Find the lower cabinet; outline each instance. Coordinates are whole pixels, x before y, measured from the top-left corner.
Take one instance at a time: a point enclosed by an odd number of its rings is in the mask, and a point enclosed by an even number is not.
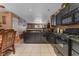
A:
[[[77,42],[72,41],[72,56],[79,56],[79,43]]]
[[[75,52],[77,51],[72,50],[72,56],[79,56],[79,53]]]
[[[55,46],[54,47],[58,50],[60,54],[64,56],[68,56],[68,45],[66,44],[59,44],[61,43],[57,44],[59,43],[55,44]],[[55,52],[56,52],[56,51],[55,50]]]

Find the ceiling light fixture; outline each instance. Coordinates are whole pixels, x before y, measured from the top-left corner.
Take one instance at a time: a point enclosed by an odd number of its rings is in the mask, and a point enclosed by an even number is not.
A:
[[[47,10],[50,11],[50,9]]]
[[[33,9],[29,8],[29,12],[33,11],[31,10]]]

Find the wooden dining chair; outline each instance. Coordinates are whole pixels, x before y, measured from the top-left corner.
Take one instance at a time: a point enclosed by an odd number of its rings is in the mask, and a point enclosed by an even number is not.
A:
[[[2,38],[0,45],[0,54],[2,57],[5,53],[6,52],[10,49],[14,52],[12,53],[15,54],[15,44],[14,46],[16,32],[12,29],[9,29],[1,31],[0,35],[2,36],[1,40]]]

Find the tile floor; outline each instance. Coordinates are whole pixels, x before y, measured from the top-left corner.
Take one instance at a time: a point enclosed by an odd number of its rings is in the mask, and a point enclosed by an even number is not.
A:
[[[10,56],[56,56],[57,53],[55,53],[54,48],[51,44],[48,43],[45,37],[43,37],[42,33],[34,33],[30,32],[32,33],[28,33],[28,37],[25,33],[24,39],[24,43],[16,45],[16,54],[13,55],[11,52]]]
[[[50,44],[18,44],[20,45],[16,45],[16,53],[15,54],[11,53],[10,56],[56,56],[54,49]]]

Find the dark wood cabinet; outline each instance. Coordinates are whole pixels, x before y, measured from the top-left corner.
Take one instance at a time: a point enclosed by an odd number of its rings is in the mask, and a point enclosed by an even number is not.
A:
[[[62,24],[69,24],[73,23],[72,18],[73,17],[68,17],[63,19],[62,20]]]
[[[61,21],[62,19],[62,25],[75,24],[79,23],[79,7],[76,8],[70,11],[64,15],[63,14]]]
[[[79,13],[76,13],[75,16],[75,22],[78,22],[79,24]]]
[[[56,15],[53,15],[51,18],[51,25],[54,25],[55,27],[56,23]]]

